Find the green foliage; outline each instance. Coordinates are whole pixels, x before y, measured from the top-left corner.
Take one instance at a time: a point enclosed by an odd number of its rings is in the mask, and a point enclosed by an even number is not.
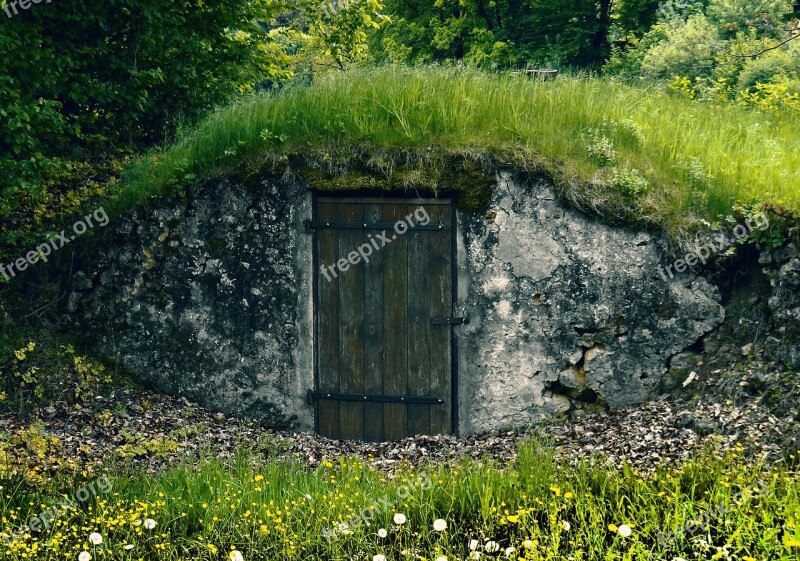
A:
[[[589,65],[604,61],[609,49],[608,37],[611,24],[611,2],[606,0],[597,3],[581,0],[558,2],[551,0],[531,0],[520,2],[505,0],[467,0],[455,3],[432,0],[411,3],[400,0],[388,0],[386,4],[386,11],[393,23],[376,35],[383,56],[395,62],[439,62],[457,60],[483,66],[506,67],[528,63]]]
[[[790,0],[710,0],[705,8],[699,2],[689,9],[679,9],[666,5],[659,20],[641,39],[615,49],[605,71],[610,73],[641,77],[653,80],[672,80],[672,87],[691,99],[736,102],[769,110],[797,107],[793,94],[800,92],[800,41],[792,38],[798,36],[797,21],[788,21],[794,10]]]
[[[342,70],[348,65],[365,60],[368,55],[368,32],[379,29],[390,19],[381,13],[383,6],[376,0],[329,0],[320,2],[312,0],[305,4],[305,10],[309,19],[309,35],[314,38],[305,48],[315,52],[316,57],[323,63],[327,59]]]
[[[90,358],[78,354],[72,346],[60,344],[55,337],[42,330],[36,334],[35,340],[20,341],[21,332],[3,335],[0,339],[0,410],[15,411],[25,410],[54,399],[65,399],[74,403],[85,403],[92,400],[99,386],[108,383],[112,380],[102,364]]]
[[[612,188],[627,197],[637,199],[646,194],[649,189],[649,184],[647,180],[639,170],[627,168],[614,168],[611,172],[609,182]]]
[[[269,0],[230,2],[219,0],[176,2],[165,0],[131,0],[90,4],[77,0],[62,0],[53,4],[36,4],[3,22],[0,34],[0,117],[5,125],[0,140],[0,219],[4,226],[0,235],[0,257],[12,256],[58,217],[70,213],[89,197],[104,194],[103,183],[118,172],[118,162],[130,151],[148,147],[171,135],[180,122],[192,122],[203,112],[239,92],[250,91],[262,80],[280,80],[289,77],[288,59],[279,44],[269,41],[257,20],[271,21],[282,7]]]
[[[586,141],[589,158],[600,167],[610,166],[616,163],[617,157],[617,153],[611,141],[601,130],[594,128],[589,128],[583,140]]]

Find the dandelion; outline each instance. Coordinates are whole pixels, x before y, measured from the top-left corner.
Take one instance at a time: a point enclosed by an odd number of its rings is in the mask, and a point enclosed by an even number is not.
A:
[[[401,513],[397,513],[393,516],[393,520],[396,525],[401,525],[405,523],[406,521],[406,516]]]
[[[434,560],[437,561],[448,561],[448,558],[444,556],[439,556]]]
[[[508,522],[513,523],[518,523],[519,519],[519,516],[517,515],[508,515],[506,518]]]
[[[512,545],[512,547],[507,547],[504,551],[504,552],[505,557],[510,557],[512,553],[513,553],[517,550]]]
[[[489,541],[485,544],[484,548],[486,552],[491,553],[495,553],[500,550],[500,545],[495,541]]]
[[[557,487],[550,487],[550,489],[556,496],[560,496],[561,492],[561,489]]]
[[[567,521],[562,521],[562,526],[565,531],[569,531],[571,528],[571,524]]]
[[[378,555],[374,555],[372,558],[373,561],[386,561],[386,557],[382,554],[376,554]]]
[[[125,551],[129,551],[133,549],[134,547],[134,545],[132,544],[127,544],[123,546],[123,548]]]
[[[80,561],[90,561],[92,558],[91,554],[87,551],[83,551],[79,554],[78,559]]]
[[[478,541],[474,539],[471,539],[469,543],[469,549],[473,551],[477,549],[478,545]]]
[[[526,549],[532,549],[534,546],[534,542],[530,540],[527,539],[523,541],[523,547]]]
[[[144,526],[146,529],[151,530],[155,528],[157,524],[155,520],[149,518],[144,521]]]
[[[255,482],[259,482],[264,480],[264,476],[260,474],[259,474],[255,476],[254,480]]]
[[[435,531],[440,532],[444,531],[447,527],[447,522],[443,519],[436,519],[433,524],[433,527]]]
[[[628,537],[632,534],[632,530],[630,526],[625,524],[623,524],[619,526],[618,531],[619,535],[623,537]]]
[[[387,530],[383,528],[380,528],[377,533],[378,537],[381,538],[386,538],[388,534]]]
[[[99,545],[101,544],[103,540],[102,536],[98,533],[94,532],[89,535],[89,541],[94,545]]]
[[[570,499],[574,498],[574,496],[572,492],[566,492],[564,495],[564,496],[566,499]]]
[[[608,525],[608,530],[611,532],[615,533],[618,531],[618,527],[614,524],[613,523]]]
[[[232,550],[229,554],[229,559],[232,561],[243,561],[244,559],[243,555],[240,551],[236,550]]]

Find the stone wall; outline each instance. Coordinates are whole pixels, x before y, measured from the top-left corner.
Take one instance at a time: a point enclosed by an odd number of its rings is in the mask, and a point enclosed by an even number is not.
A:
[[[724,321],[717,290],[702,278],[681,277],[667,281],[657,273],[662,246],[655,235],[607,226],[558,203],[547,180],[524,180],[507,171],[499,173],[488,215],[458,214],[458,312],[465,313],[472,322],[456,328],[460,432],[479,432],[532,423],[573,410],[604,407],[621,408],[640,403],[654,395],[671,359]],[[311,194],[302,182],[264,178],[254,190],[223,180],[194,190],[187,199],[167,201],[113,222],[98,254],[73,278],[67,322],[84,333],[99,354],[117,360],[121,367],[166,392],[181,395],[224,413],[256,418],[268,425],[313,429],[313,414],[304,393],[313,386],[311,275],[311,238],[301,223],[311,212]]]
[[[304,261],[311,253],[311,239],[303,230],[302,221],[310,215],[310,195],[303,186],[292,183],[265,182],[252,192],[237,184],[222,181],[192,194],[187,200],[171,201],[154,210],[143,210],[117,221],[90,268],[75,275],[69,305],[70,319],[77,328],[91,335],[93,346],[104,356],[117,360],[122,369],[168,393],[182,395],[207,407],[232,415],[256,418],[269,425],[313,428],[312,411],[305,405],[304,393],[309,387],[306,373],[312,372],[310,344],[311,334],[310,266]]]
[[[459,330],[461,424],[468,433],[532,423],[577,408],[608,407],[616,409],[638,404],[653,396],[667,368],[669,359],[715,328],[725,319],[716,289],[702,278],[679,277],[666,282],[658,272],[661,251],[658,238],[650,234],[606,226],[556,202],[552,188],[546,181],[523,182],[504,171],[500,175],[487,218],[462,214],[461,259],[466,275],[458,297],[472,322]]]

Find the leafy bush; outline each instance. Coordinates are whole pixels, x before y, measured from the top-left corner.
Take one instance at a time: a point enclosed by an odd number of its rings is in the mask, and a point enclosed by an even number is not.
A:
[[[742,101],[746,104],[772,110],[793,105],[791,94],[800,79],[800,41],[792,38],[797,37],[796,20],[789,21],[794,9],[791,0],[711,0],[703,11],[701,2],[690,8],[665,7],[658,22],[639,40],[634,40],[614,49],[611,59],[605,67],[606,72],[658,80],[673,80],[672,87],[692,99],[733,102]],[[776,104],[767,100],[770,96],[779,99]]]
[[[288,78],[287,55],[270,40],[255,20],[272,20],[281,6],[267,0],[232,2],[220,0],[173,2],[169,0],[138,0],[93,4],[77,0],[62,0],[54,4],[37,4],[4,22],[0,38],[0,118],[4,123],[0,141],[0,222],[0,258],[6,257],[46,228],[55,217],[72,211],[87,197],[105,194],[104,183],[119,171],[119,163],[128,153],[150,146],[170,136],[179,124],[194,121],[201,113],[239,92],[253,90],[261,80]]]
[[[111,378],[101,363],[77,353],[71,345],[62,343],[44,330],[35,334],[35,340],[20,341],[18,336],[4,336],[0,342],[0,410],[22,411],[51,400],[62,399],[75,403],[85,403],[91,400],[101,385],[111,382]]]

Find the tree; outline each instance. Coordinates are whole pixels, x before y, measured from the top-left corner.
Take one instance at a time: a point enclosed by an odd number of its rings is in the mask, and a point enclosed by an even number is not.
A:
[[[603,62],[609,51],[609,32],[612,22],[612,0],[589,1],[585,0],[466,0],[458,2],[443,2],[435,0],[388,0],[385,12],[391,16],[392,24],[376,35],[381,50],[388,59],[410,61],[434,61],[461,60],[478,64],[505,67],[529,63],[590,65]]]
[[[3,224],[0,248],[19,242],[30,231],[54,216],[59,208],[75,206],[89,191],[85,186],[104,174],[99,163],[152,145],[170,136],[180,122],[192,122],[198,115],[239,92],[249,91],[264,78],[286,78],[291,74],[285,49],[265,35],[256,20],[271,20],[286,7],[269,0],[121,0],[110,2],[85,2],[81,0],[61,0],[56,3],[36,3],[25,10],[8,6],[0,30],[0,95],[4,99],[0,114],[4,126],[0,135],[0,220]]]

